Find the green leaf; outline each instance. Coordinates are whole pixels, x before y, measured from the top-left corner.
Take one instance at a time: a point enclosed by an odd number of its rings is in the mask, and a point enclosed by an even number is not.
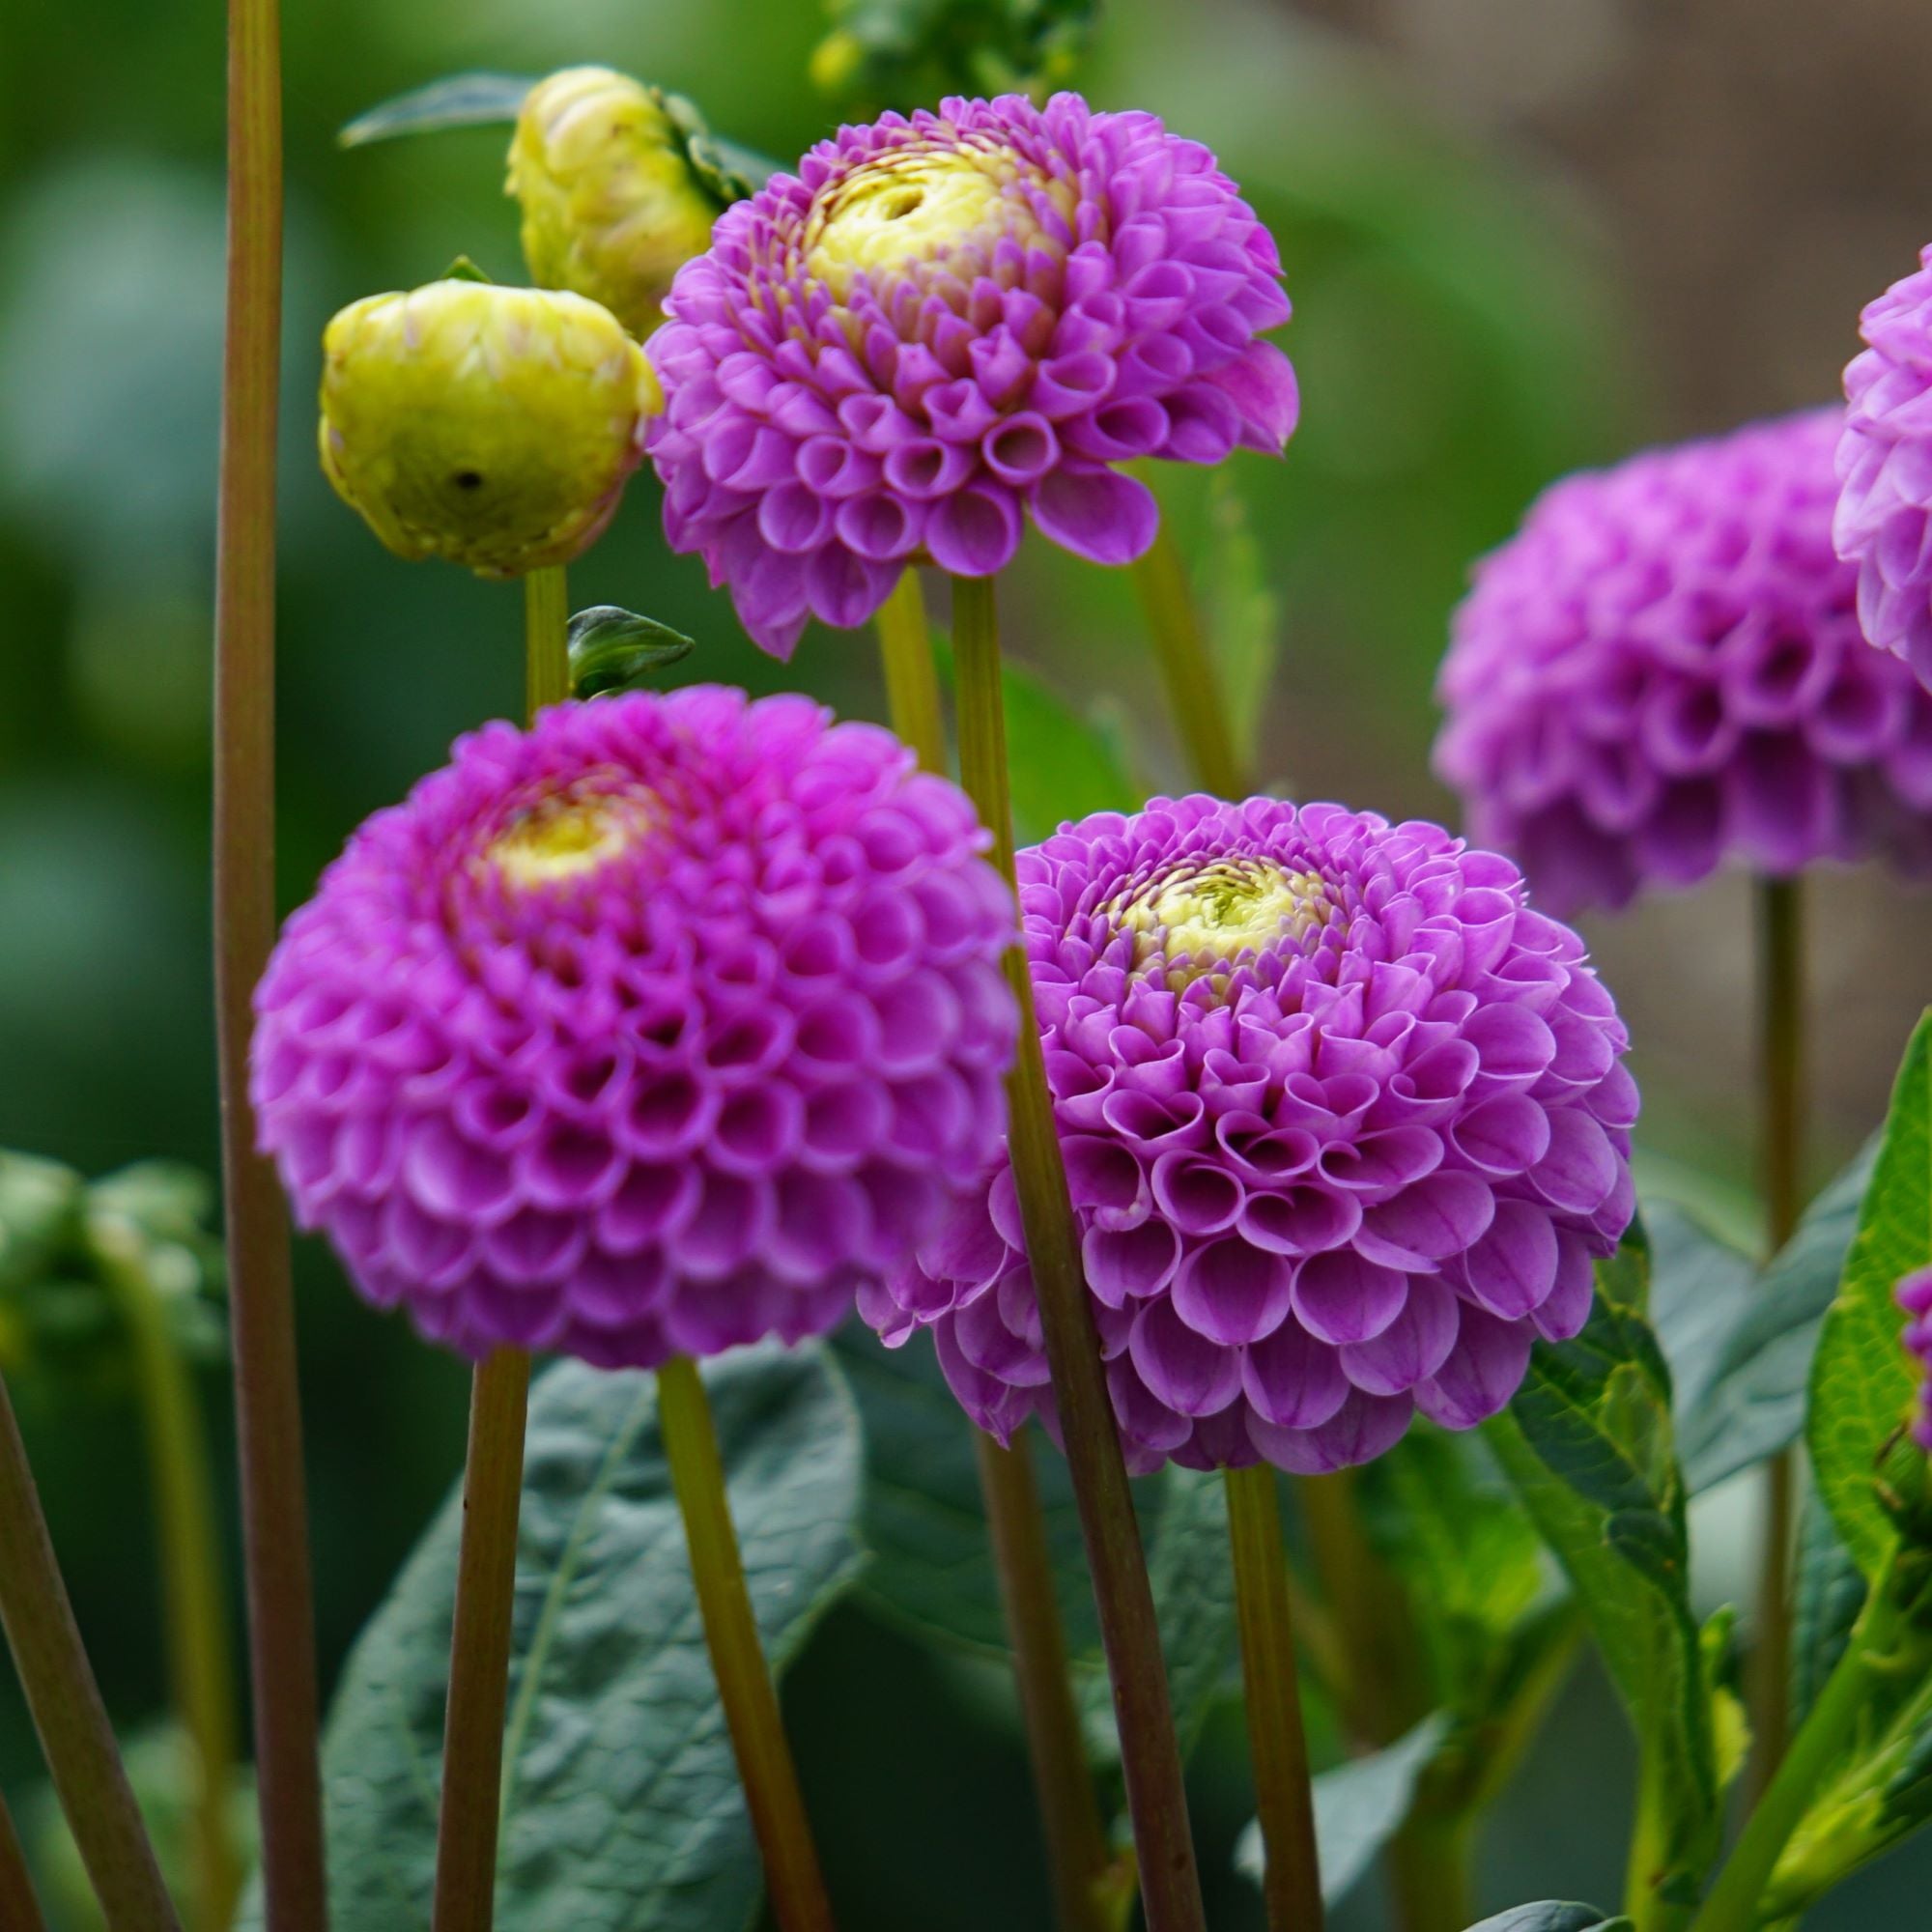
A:
[[[1599,1270],[1597,1299],[1583,1332],[1568,1344],[1536,1346],[1524,1383],[1509,1410],[1487,1426],[1487,1436],[1545,1540],[1568,1573],[1639,1738],[1660,1889],[1699,1882],[1716,1846],[1720,1822],[1712,1691],[1704,1651],[1689,1601],[1685,1492],[1672,1447],[1669,1371],[1641,1311],[1647,1293],[1647,1247],[1640,1234]]]
[[[1841,1657],[1867,1594],[1864,1577],[1839,1539],[1829,1513],[1814,1493],[1806,1495],[1801,1516],[1794,1593],[1792,1719],[1794,1726],[1801,1722]]]
[[[1757,1270],[1752,1259],[1713,1233],[1694,1215],[1673,1202],[1644,1200],[1641,1218],[1651,1246],[1650,1320],[1670,1369],[1674,1399],[1680,1414],[1693,1406],[1716,1374],[1729,1333],[1752,1298]]]
[[[1280,649],[1280,601],[1267,577],[1246,502],[1231,470],[1220,469],[1213,471],[1208,501],[1210,552],[1205,573],[1194,573],[1238,759],[1251,772],[1257,756],[1259,736]]]
[[[1680,1447],[1688,1486],[1694,1495],[1790,1446],[1804,1431],[1807,1386],[1821,1323],[1838,1286],[1879,1148],[1876,1138],[1810,1205],[1788,1243],[1763,1271],[1756,1289],[1738,1302],[1702,1383],[1681,1392]]]
[[[1827,1314],[1811,1370],[1807,1435],[1818,1490],[1848,1550],[1867,1577],[1876,1575],[1896,1538],[1879,1495],[1880,1463],[1905,1423],[1919,1380],[1900,1343],[1902,1319],[1892,1296],[1898,1278],[1932,1260],[1932,1012],[1916,1029],[1906,1052],[1836,1297]]]
[[[1353,1889],[1407,1817],[1419,1778],[1436,1753],[1448,1729],[1443,1714],[1434,1714],[1385,1748],[1320,1774],[1312,1783],[1323,1901],[1332,1907]],[[1242,1832],[1235,1851],[1236,1867],[1259,1884],[1264,1873],[1264,1852],[1258,1820]]]
[[[1568,1902],[1546,1901],[1513,1908],[1468,1928],[1468,1932],[1631,1932],[1631,1920],[1623,1916],[1607,1917],[1595,1907]]]
[[[505,1932],[742,1932],[759,1899],[758,1866],[695,1602],[682,1530],[656,1425],[655,1378],[645,1374],[604,1374],[568,1361],[546,1372],[532,1389],[519,1556],[513,1672],[505,1755],[506,1833],[499,1857],[497,1923]],[[462,1498],[456,1494],[442,1510],[352,1652],[335,1701],[324,1753],[332,1907],[337,1922],[360,1932],[419,1932],[429,1924],[441,1730]],[[821,1349],[737,1350],[705,1367],[752,1596],[768,1655],[781,1670],[859,1571],[860,1436],[857,1416],[841,1379]],[[258,1896],[242,1923],[261,1925]]]
[[[46,1273],[77,1238],[83,1189],[82,1177],[63,1165],[29,1154],[0,1151],[0,1293],[25,1288]]]
[[[476,71],[448,76],[382,102],[350,122],[338,132],[338,145],[348,149],[387,139],[454,128],[514,124],[536,77]]]
[[[686,658],[696,646],[693,639],[653,619],[614,606],[597,606],[573,614],[567,628],[571,688],[576,698],[586,699],[643,687],[652,674]]]

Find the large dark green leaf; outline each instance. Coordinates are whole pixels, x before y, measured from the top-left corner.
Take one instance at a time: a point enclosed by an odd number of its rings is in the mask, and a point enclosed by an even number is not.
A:
[[[657,1428],[654,1378],[562,1364],[544,1374],[532,1391],[518,1569],[515,1643],[505,1763],[507,1823],[499,1862],[497,1924],[510,1932],[742,1932],[759,1897],[758,1867],[700,1628],[681,1527]],[[358,1641],[338,1691],[324,1751],[335,1921],[358,1932],[418,1932],[428,1926],[443,1708],[461,1502],[452,1496]],[[857,1573],[861,1460],[858,1418],[846,1390],[823,1350],[763,1348],[727,1354],[706,1370],[747,1575],[768,1654],[781,1669]],[[258,1901],[242,1923],[260,1924]]]
[[[1750,1301],[1757,1270],[1751,1259],[1709,1230],[1697,1217],[1671,1200],[1645,1200],[1641,1218],[1651,1246],[1652,1267],[1648,1316],[1670,1369],[1674,1400],[1680,1416],[1693,1407],[1717,1372],[1728,1335]]]
[[[1907,1420],[1918,1378],[1900,1343],[1902,1318],[1892,1296],[1900,1276],[1932,1261],[1932,1012],[1921,1019],[1908,1045],[1836,1297],[1825,1319],[1810,1377],[1807,1435],[1818,1489],[1847,1549],[1866,1577],[1876,1576],[1896,1537],[1878,1494],[1879,1464]]]
[[[1754,1292],[1730,1305],[1730,1319],[1705,1377],[1690,1387],[1680,1383],[1679,1441],[1687,1484],[1693,1495],[1788,1447],[1803,1433],[1809,1374],[1822,1321],[1837,1289],[1877,1153],[1876,1140],[1812,1202],[1791,1239],[1764,1271]]]
[[[1852,1629],[1867,1595],[1864,1577],[1839,1539],[1829,1512],[1814,1494],[1806,1496],[1801,1520],[1794,1597],[1792,1712],[1794,1723],[1801,1722],[1844,1652]]]
[[[1468,1928],[1468,1932],[1630,1932],[1631,1922],[1626,1917],[1607,1917],[1595,1907],[1561,1901],[1546,1901],[1513,1908]]]

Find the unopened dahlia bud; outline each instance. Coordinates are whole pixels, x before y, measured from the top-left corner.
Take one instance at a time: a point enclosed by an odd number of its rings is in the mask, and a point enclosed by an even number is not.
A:
[[[1925,248],[1918,270],[1896,283],[1862,312],[1860,330],[1867,347],[1844,371],[1848,411],[1836,462],[1842,486],[1834,532],[1840,554],[1858,566],[1860,614],[1871,641],[1908,660],[1921,680],[1932,686],[1932,246]]]
[[[705,249],[724,200],[693,165],[687,135],[661,92],[607,68],[586,66],[560,71],[535,85],[526,99],[510,147],[507,189],[522,205],[522,244],[531,275],[542,287],[574,291],[605,305],[636,337],[645,337],[664,320],[664,298],[679,267]]]
[[[1855,571],[1833,552],[1833,457],[1843,414],[1830,408],[1752,425],[1717,439],[1645,452],[1605,470],[1566,477],[1534,502],[1517,534],[1476,567],[1473,587],[1458,611],[1437,689],[1446,713],[1434,768],[1463,799],[1472,837],[1519,856],[1542,905],[1563,916],[1591,905],[1620,906],[1647,888],[1692,885],[1732,857],[1772,877],[1790,877],[1825,861],[1882,858],[1910,877],[1932,873],[1932,698],[1901,662],[1868,643],[1857,619]]]
[[[1902,1338],[1906,1350],[1915,1357],[1922,1373],[1932,1378],[1932,1266],[1914,1271],[1900,1280],[1895,1291],[1897,1302],[1908,1318]],[[1932,1454],[1932,1380],[1922,1383],[1912,1425],[1914,1439]]]
[[[338,312],[326,329],[319,442],[323,467],[341,497],[360,512],[386,547],[408,558],[440,556],[490,577],[510,577],[575,559],[601,534],[640,457],[643,427],[663,402],[655,377],[638,346],[610,312],[580,296],[453,279],[362,299]]]
[[[257,992],[251,1084],[263,1149],[274,1156],[301,1225],[325,1230],[367,1300],[406,1309],[421,1333],[474,1357],[498,1345],[561,1350],[605,1367],[654,1367],[674,1351],[703,1356],[772,1333],[790,1341],[830,1329],[850,1311],[855,1290],[934,1235],[960,1191],[975,1185],[1001,1145],[1015,1010],[998,963],[1014,916],[968,800],[877,726],[837,724],[809,699],[695,687],[553,707],[526,732],[498,723],[458,742],[452,763],[363,826],[287,925]]]
[[[1197,796],[1074,823],[1018,859],[1024,937],[1095,1326],[1130,1466],[1273,1463],[1303,1474],[1374,1460],[1400,1439],[1417,1411],[1451,1429],[1472,1428],[1506,1405],[1523,1378],[1533,1340],[1577,1334],[1593,1301],[1593,1261],[1612,1253],[1634,1208],[1629,1160],[1638,1094],[1622,1060],[1628,1037],[1576,933],[1529,908],[1517,867],[1431,825],[1260,798],[1232,805]],[[1003,1162],[936,1236],[861,1295],[861,1311],[891,1346],[931,1326],[950,1385],[976,1422],[1004,1439],[1034,1413],[1056,1425],[1042,1335],[1009,1166]]]

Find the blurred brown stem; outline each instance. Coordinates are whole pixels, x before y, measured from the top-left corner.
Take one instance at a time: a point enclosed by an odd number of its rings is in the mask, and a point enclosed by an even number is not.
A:
[[[46,1932],[45,1922],[33,1889],[22,1847],[5,1800],[0,1798],[0,1927],[9,1928],[9,1932]]]

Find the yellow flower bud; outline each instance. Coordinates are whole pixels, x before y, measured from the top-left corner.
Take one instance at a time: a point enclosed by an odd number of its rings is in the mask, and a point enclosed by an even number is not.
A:
[[[605,67],[561,70],[536,85],[526,99],[510,147],[507,190],[522,204],[522,242],[531,275],[540,286],[575,291],[603,303],[638,337],[647,336],[663,319],[662,303],[678,267],[706,248],[722,201],[694,168],[688,135],[660,92]]]
[[[338,312],[326,329],[319,442],[323,467],[340,496],[362,515],[387,548],[406,557],[441,556],[489,577],[509,577],[572,560],[606,526],[641,453],[643,425],[663,407],[660,387],[641,351],[609,311],[577,295],[445,279],[412,291],[367,298]]]

